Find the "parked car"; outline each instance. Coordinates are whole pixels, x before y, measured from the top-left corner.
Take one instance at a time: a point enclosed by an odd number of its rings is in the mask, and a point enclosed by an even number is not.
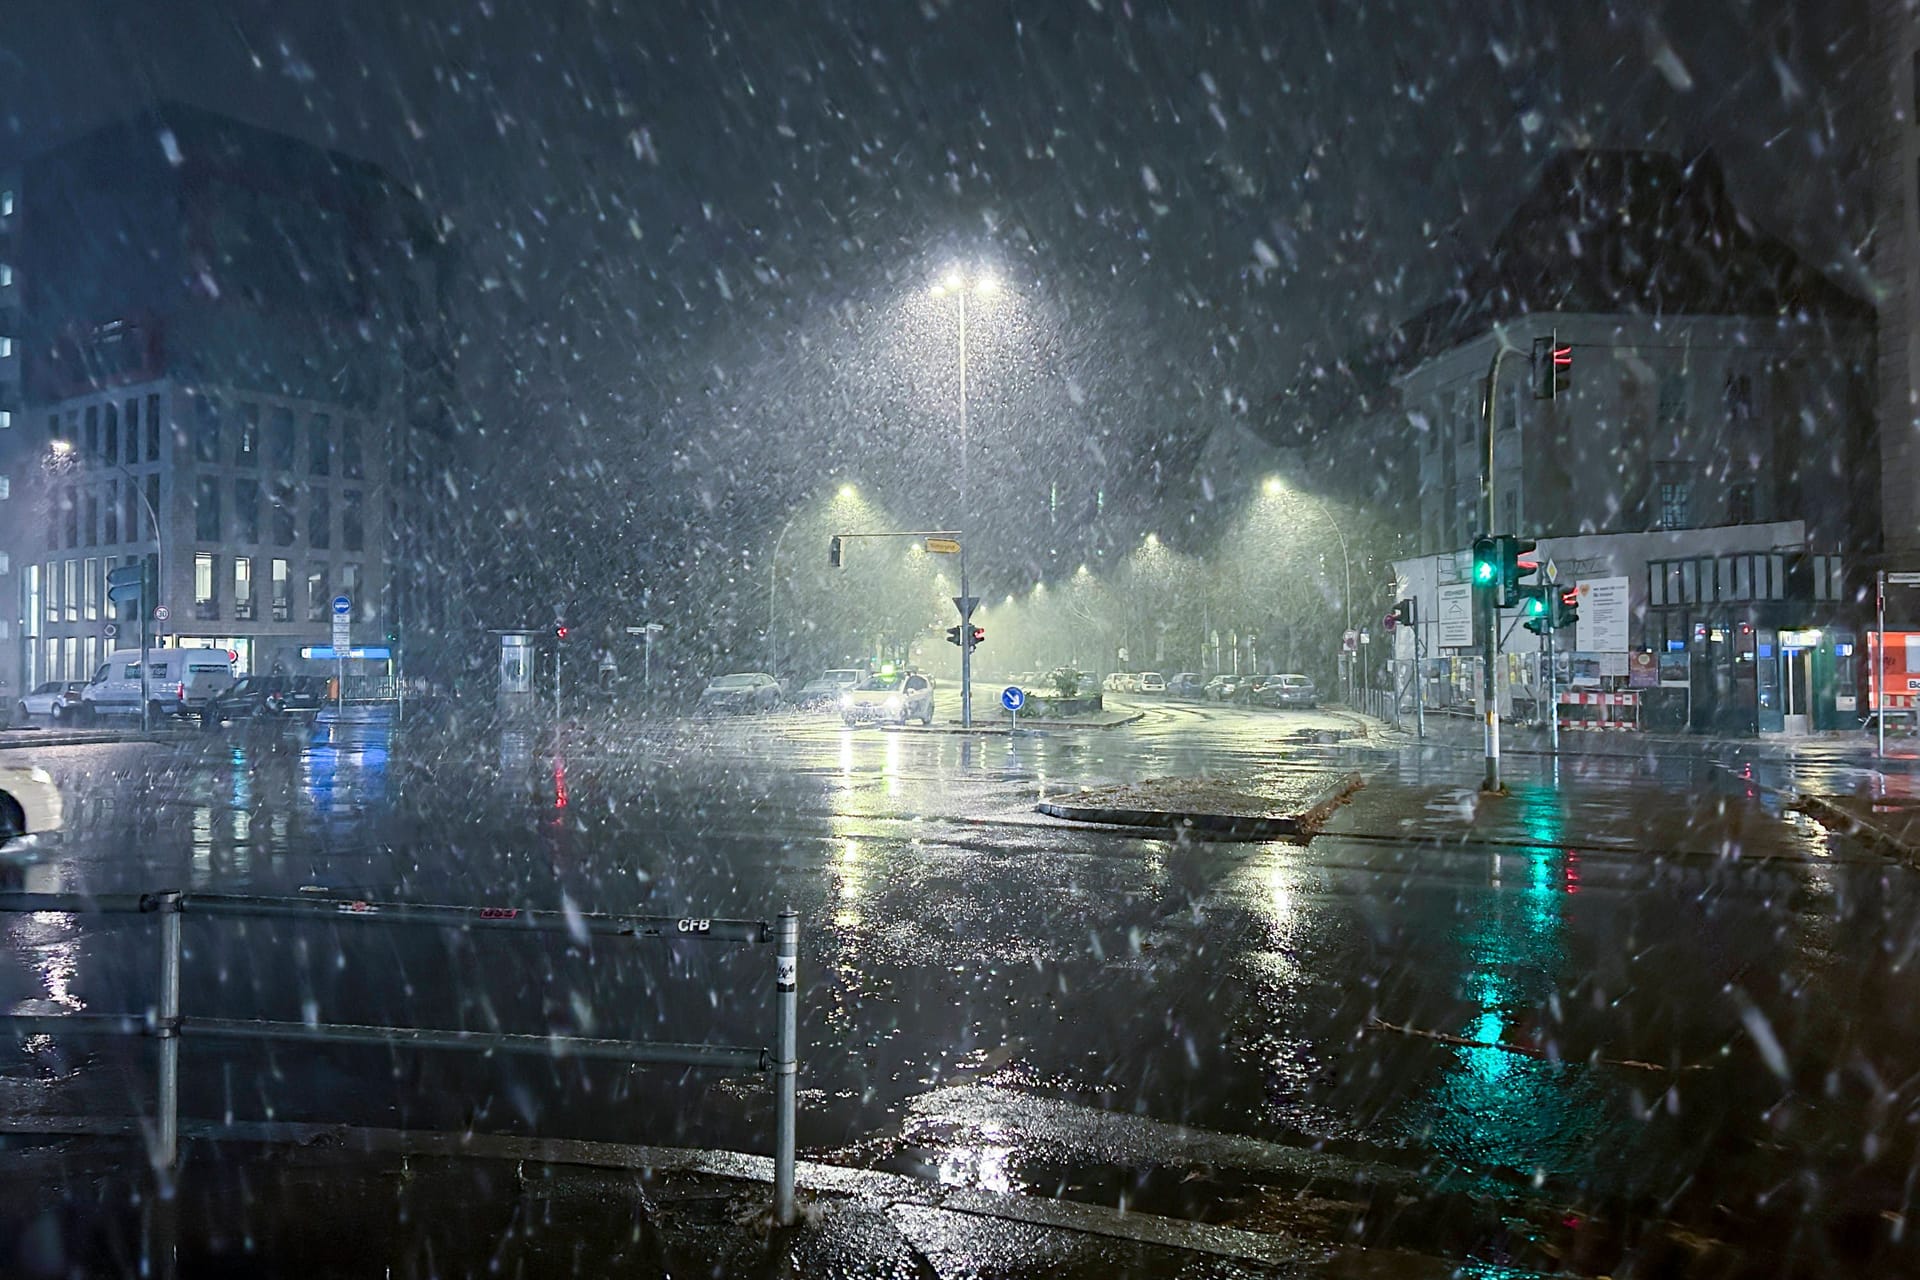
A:
[[[39,766],[0,765],[0,847],[11,847],[26,838],[39,838],[58,831],[63,827],[63,803],[59,792],[50,775]]]
[[[764,673],[730,673],[712,678],[698,699],[696,713],[704,715],[742,714],[769,711],[778,707],[783,697],[778,683],[771,675]]]
[[[17,722],[24,725],[36,718],[59,722],[78,717],[82,710],[82,692],[86,686],[85,681],[53,681],[42,683],[21,699],[15,709]]]
[[[1124,692],[1126,673],[1118,672],[1112,672],[1107,675],[1102,682],[1102,687],[1105,692],[1112,693]]]
[[[1254,703],[1270,707],[1311,708],[1317,706],[1317,689],[1309,677],[1295,673],[1282,673],[1257,682],[1251,696]]]
[[[842,694],[857,686],[866,673],[859,669],[831,669],[805,684],[793,699],[796,706],[807,708],[815,708],[825,706],[837,707]]]
[[[152,648],[147,651],[147,691],[156,716],[199,715],[211,699],[231,687],[234,681],[232,660],[226,651],[206,648]],[[137,648],[115,650],[86,685],[81,698],[85,717],[140,714],[142,651]]]
[[[1206,685],[1206,679],[1200,672],[1181,672],[1167,680],[1167,692],[1170,696],[1190,699],[1200,697]]]
[[[1139,674],[1138,691],[1144,694],[1153,693],[1163,694],[1167,692],[1167,683],[1164,675],[1158,672],[1143,672]]]
[[[922,673],[883,669],[866,677],[859,685],[843,694],[840,703],[843,720],[849,727],[864,723],[903,724],[909,719],[919,719],[923,725],[931,725],[935,716],[932,681]]]
[[[202,712],[202,723],[210,729],[229,721],[271,721],[311,719],[317,715],[326,699],[327,680],[314,676],[267,675],[246,677],[210,700]]]
[[[1237,675],[1221,674],[1211,678],[1203,688],[1202,696],[1207,699],[1222,702],[1234,700],[1242,695],[1247,682],[1245,678]]]

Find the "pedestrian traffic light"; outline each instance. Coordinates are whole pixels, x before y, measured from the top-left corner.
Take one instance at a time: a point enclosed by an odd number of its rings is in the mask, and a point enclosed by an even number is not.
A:
[[[948,642],[956,646],[961,646],[963,642],[962,637],[963,628],[958,625],[949,628],[947,632]]]
[[[1490,536],[1476,539],[1472,551],[1472,582],[1476,595],[1494,589],[1499,573],[1497,540]]]
[[[1416,624],[1417,614],[1415,600],[1410,597],[1399,600],[1384,619],[1384,626],[1389,632],[1400,626],[1412,626]]]
[[[974,626],[970,629],[970,642],[968,646],[969,650],[979,647],[984,640],[985,634],[984,627]]]
[[[1522,601],[1522,581],[1538,572],[1538,560],[1523,559],[1534,551],[1537,545],[1535,541],[1502,534],[1495,539],[1497,552],[1498,570],[1495,603],[1500,608],[1516,608]]]
[[[830,566],[837,569],[842,567],[842,554],[843,540],[839,535],[831,536],[829,547],[829,556]]]
[[[1556,333],[1549,336],[1535,338],[1532,351],[1533,393],[1535,399],[1553,400],[1568,391],[1573,360],[1571,343],[1560,343]]]

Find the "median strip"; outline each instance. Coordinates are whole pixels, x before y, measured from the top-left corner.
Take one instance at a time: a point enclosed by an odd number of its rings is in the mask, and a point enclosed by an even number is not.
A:
[[[1079,822],[1157,830],[1171,829],[1232,838],[1297,838],[1311,835],[1339,805],[1365,784],[1356,771],[1334,774],[1292,775],[1283,783],[1263,782],[1258,793],[1212,780],[1171,778],[1079,791],[1038,803],[1035,810],[1050,817]]]

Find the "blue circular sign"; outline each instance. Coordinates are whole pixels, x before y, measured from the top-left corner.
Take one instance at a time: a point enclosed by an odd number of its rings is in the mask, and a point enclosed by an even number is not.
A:
[[[1022,708],[1026,700],[1026,695],[1022,689],[1016,686],[1009,686],[1003,690],[1000,699],[1003,705],[1007,710],[1016,712]]]
[[[351,599],[344,594],[335,596],[332,601],[332,610],[335,615],[345,615],[351,611]]]

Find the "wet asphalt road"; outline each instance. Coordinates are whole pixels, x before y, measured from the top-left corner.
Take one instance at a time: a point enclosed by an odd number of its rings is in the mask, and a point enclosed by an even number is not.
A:
[[[1008,739],[860,730],[794,719],[587,729],[450,743],[353,728],[312,738],[229,734],[170,747],[71,747],[38,752],[75,805],[73,837],[41,871],[41,884],[90,890],[199,889],[765,919],[789,902],[804,915],[801,1144],[810,1155],[984,1187],[1076,1196],[1254,1226],[1576,1269],[1743,1265],[1785,1250],[1812,1272],[1875,1269],[1905,1248],[1920,1094],[1915,876],[1784,811],[1777,788],[1797,781],[1850,790],[1871,773],[1850,759],[1620,755],[1512,762],[1513,796],[1483,830],[1466,831],[1478,758],[1391,742],[1307,743],[1301,732],[1352,727],[1338,712],[1272,713],[1155,703],[1137,726]],[[358,924],[188,921],[187,1015],[307,1019],[767,1044],[772,960],[766,950],[370,929]],[[769,1107],[760,1082],[579,1063],[188,1043],[183,1108],[191,1115],[460,1128],[765,1150]],[[1032,813],[1036,800],[1082,786],[1199,775],[1240,785],[1358,768],[1371,783],[1311,844],[1189,841],[1062,825]],[[147,922],[13,916],[0,921],[0,1000],[14,1007],[107,1011],[145,1004],[154,936]],[[125,1045],[39,1040],[0,1057],[0,1099],[9,1113],[134,1112],[146,1107],[147,1059]]]

